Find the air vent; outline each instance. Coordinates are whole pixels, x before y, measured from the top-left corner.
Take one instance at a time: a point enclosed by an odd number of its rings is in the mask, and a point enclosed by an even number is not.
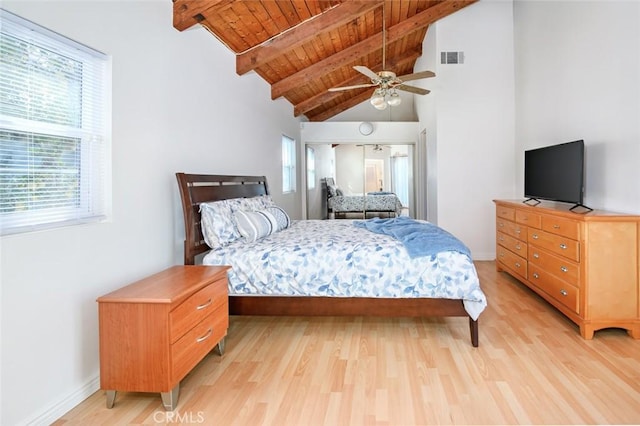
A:
[[[463,64],[464,62],[464,52],[441,52],[441,64]]]

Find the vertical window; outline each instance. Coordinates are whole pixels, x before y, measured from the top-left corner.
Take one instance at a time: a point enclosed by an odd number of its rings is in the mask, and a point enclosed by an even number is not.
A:
[[[288,193],[295,192],[296,188],[296,157],[295,140],[294,140],[284,135],[282,137],[282,163],[283,185],[283,193]]]
[[[0,9],[0,230],[2,235],[103,219],[108,215],[107,144],[109,62],[107,56]]]
[[[307,189],[314,189],[316,185],[315,186],[316,181],[315,162],[315,152],[313,148],[307,146],[306,151],[306,157],[307,179]]]

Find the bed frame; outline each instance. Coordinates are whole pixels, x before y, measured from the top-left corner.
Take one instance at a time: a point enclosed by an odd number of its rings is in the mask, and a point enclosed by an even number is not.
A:
[[[475,348],[479,344],[478,322],[469,317],[461,300],[421,298],[415,299],[365,298],[298,297],[254,296],[229,296],[229,315],[309,316],[364,316],[387,317],[445,317],[456,316],[469,318],[471,343]],[[269,194],[265,176],[244,176],[210,175],[176,173],[181,196],[185,230],[184,255],[184,265],[195,265],[196,257],[210,250],[204,241],[200,225],[199,203],[233,198],[250,197]]]

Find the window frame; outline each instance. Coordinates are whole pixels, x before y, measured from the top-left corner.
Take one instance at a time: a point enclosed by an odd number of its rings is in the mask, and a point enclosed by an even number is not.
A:
[[[296,152],[296,143],[295,139],[283,134],[281,143],[282,151],[282,186],[283,194],[295,193],[297,185],[296,178],[296,163],[297,159]]]
[[[50,187],[42,192],[30,188],[0,193],[0,236],[107,220],[111,218],[111,168],[110,145],[111,107],[111,57],[0,8],[0,23],[2,27],[2,50],[21,52],[16,47],[49,53],[51,58],[66,58],[69,62],[79,63],[78,85],[58,94],[66,99],[78,98],[79,109],[67,123],[56,122],[51,115],[47,117],[27,116],[11,108],[29,108],[29,100],[24,105],[9,100],[9,93],[15,94],[15,86],[8,78],[3,82],[0,78],[0,95],[7,97],[0,104],[0,132],[7,134],[6,139],[0,140],[0,156],[6,154],[8,160],[0,163],[0,177],[10,179],[12,175],[23,177],[49,174],[44,180]],[[55,183],[56,178],[74,171],[57,168],[52,172],[46,172],[45,166],[24,162],[44,158],[55,160],[56,156],[39,157],[31,152],[33,142],[42,138],[59,139],[59,144],[52,143],[51,147],[60,148],[67,141],[76,140],[77,144],[73,168],[77,170],[77,178],[73,179],[75,192],[72,196],[63,196],[54,199],[65,204],[61,207],[52,207],[53,202],[33,201],[52,189],[69,189],[70,187]],[[57,69],[48,74],[40,72],[29,73],[29,64],[24,67],[8,63],[0,65],[8,67],[5,71],[29,83],[38,77],[44,92],[58,89],[53,75]],[[15,196],[27,200],[14,211],[3,211],[16,207],[9,198]],[[25,154],[19,154],[16,158],[10,149],[24,145]],[[4,44],[4,37],[19,40],[15,45]],[[22,95],[32,93],[25,90]]]

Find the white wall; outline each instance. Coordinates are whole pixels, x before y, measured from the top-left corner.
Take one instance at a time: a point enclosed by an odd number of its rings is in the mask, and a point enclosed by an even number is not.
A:
[[[585,204],[591,207],[638,214],[640,209],[640,3],[636,1],[556,1],[552,2],[516,1],[514,5],[517,100],[516,158],[517,162],[517,196],[523,196],[523,152],[527,149],[580,139],[585,140]]]
[[[495,210],[492,199],[514,196],[514,119],[513,10],[511,1],[479,1],[439,21],[429,29],[422,51],[426,53],[416,64],[416,69],[432,69],[437,77],[418,83],[432,91],[427,97],[415,97],[421,128],[427,130],[427,145],[436,143],[431,149],[437,156],[437,223],[460,238],[471,249],[474,259],[493,259],[495,255]],[[464,65],[439,64],[440,51],[464,51]]]
[[[4,1],[2,7],[112,56],[113,62],[113,218],[112,222],[5,237],[0,240],[2,293],[1,297],[1,424],[50,423],[98,388],[98,331],[96,298],[111,290],[182,261],[182,221],[174,172],[178,171],[227,174],[266,174],[275,200],[294,217],[301,217],[301,193],[284,197],[281,192],[281,133],[285,133],[299,140],[299,121],[293,118],[292,106],[285,101],[270,101],[270,87],[255,74],[236,76],[234,55],[206,31],[198,27],[181,33],[172,28],[172,3],[168,1],[67,1]]]

